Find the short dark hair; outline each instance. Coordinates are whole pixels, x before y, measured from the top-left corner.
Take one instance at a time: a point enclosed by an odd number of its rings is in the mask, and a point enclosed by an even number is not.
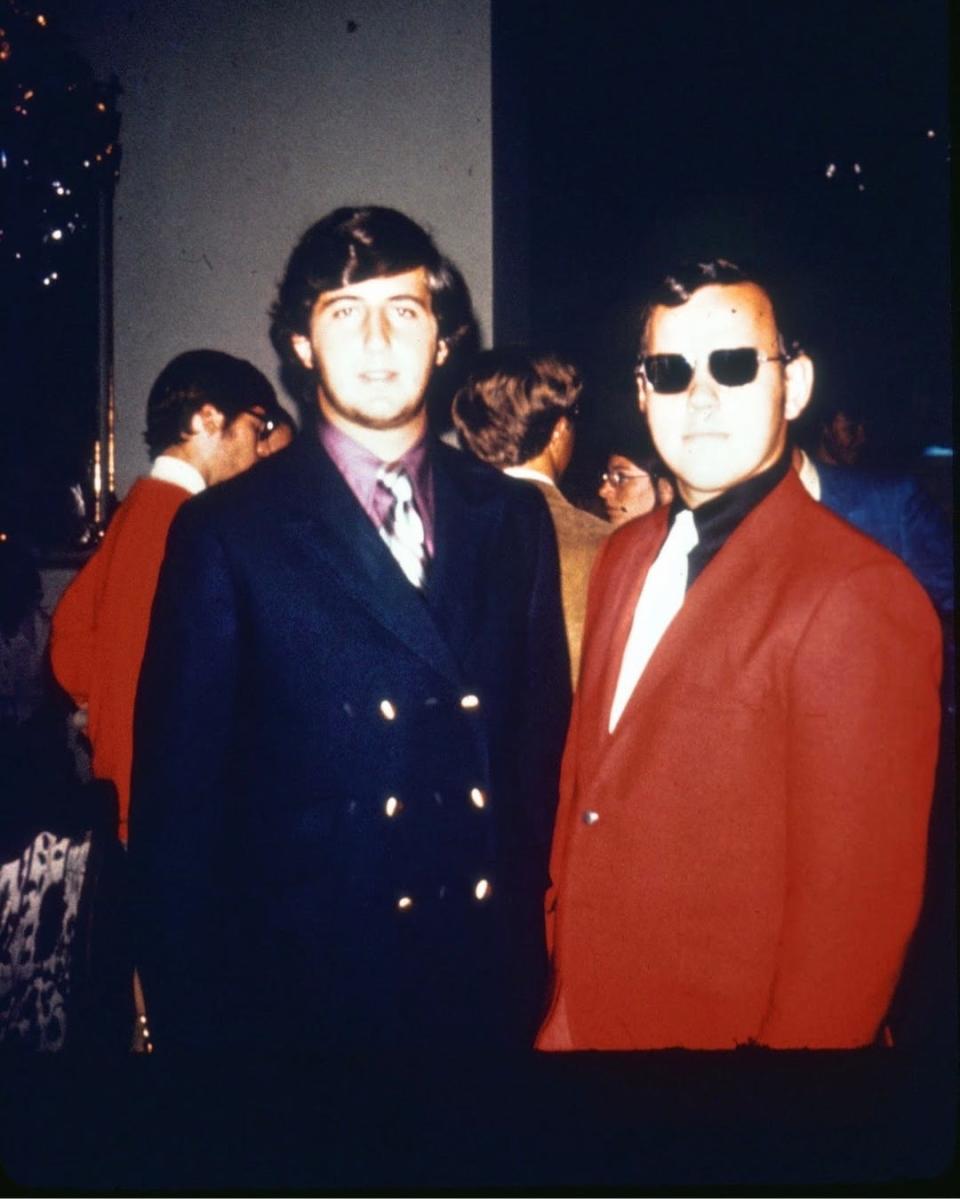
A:
[[[649,475],[654,482],[664,477],[673,483],[673,476],[660,457],[654,445],[645,420],[638,418],[628,421],[624,421],[612,431],[608,441],[607,458],[615,454],[628,460]]]
[[[184,441],[189,434],[192,417],[207,403],[224,414],[227,427],[243,412],[256,408],[273,417],[280,408],[273,385],[252,363],[217,350],[199,349],[180,353],[164,367],[151,388],[147,403],[147,425],[144,436],[152,460],[165,450]]]
[[[799,342],[788,342],[784,332],[781,298],[768,275],[750,265],[739,265],[725,258],[715,258],[704,261],[690,261],[679,265],[677,269],[663,275],[655,282],[641,311],[640,326],[640,352],[644,349],[649,321],[655,307],[678,307],[689,301],[695,292],[707,286],[720,285],[753,284],[765,292],[773,307],[784,352],[791,356],[800,352]]]
[[[462,440],[475,456],[497,467],[516,466],[537,457],[546,447],[558,421],[573,411],[583,386],[576,366],[550,353],[539,353],[518,345],[484,351],[476,359],[466,382],[453,400],[453,420]]]
[[[385,207],[340,207],[308,228],[290,256],[271,311],[270,339],[282,362],[284,382],[298,400],[312,399],[304,390],[313,377],[293,351],[292,336],[309,334],[311,313],[320,294],[355,283],[424,268],[440,339],[446,343],[448,355],[476,324],[466,283],[457,268],[439,252],[431,237],[421,226],[399,211]]]

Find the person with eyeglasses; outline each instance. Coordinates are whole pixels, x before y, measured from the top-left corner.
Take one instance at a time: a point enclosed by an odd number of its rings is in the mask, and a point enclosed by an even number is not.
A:
[[[606,467],[600,477],[600,486],[597,493],[605,505],[608,520],[616,527],[638,516],[645,515],[661,505],[670,503],[674,493],[669,474],[656,452],[644,425],[636,422],[636,428],[621,428],[613,439],[615,448],[609,455]]]
[[[781,1048],[852,1048],[888,1038],[887,1012],[921,905],[939,720],[940,629],[926,594],[898,559],[811,499],[792,468],[788,428],[810,400],[814,365],[780,327],[778,303],[761,279],[724,259],[694,264],[663,279],[641,318],[637,397],[658,451],[677,479],[674,503],[614,532],[600,552],[592,577],[581,674],[565,753],[547,912],[555,988],[537,1043],[541,1050],[732,1049],[741,1044]]]
[[[148,476],[137,480],[113,517],[102,544],[67,588],[52,617],[51,662],[57,680],[86,716],[86,732],[92,747],[93,776],[112,781],[117,789],[120,839],[127,840],[135,693],[146,641],[151,609],[170,524],[181,505],[192,496],[251,468],[263,455],[263,431],[282,414],[273,386],[251,362],[215,350],[197,349],[179,354],[161,370],[147,398],[145,439],[152,465]]]

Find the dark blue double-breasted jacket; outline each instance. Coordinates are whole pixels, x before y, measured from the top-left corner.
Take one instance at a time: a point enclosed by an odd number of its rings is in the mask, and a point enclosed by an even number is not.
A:
[[[136,708],[131,843],[140,965],[157,1045],[304,1045],[323,1049],[516,1046],[531,1043],[545,991],[542,904],[569,690],[555,540],[540,494],[440,444],[431,444],[435,502],[435,548],[425,595],[410,586],[332,462],[313,438],[302,438],[290,450],[186,504],[171,530],[152,617]]]

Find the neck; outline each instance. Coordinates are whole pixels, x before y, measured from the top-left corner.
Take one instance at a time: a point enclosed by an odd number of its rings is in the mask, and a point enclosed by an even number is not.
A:
[[[210,471],[208,465],[194,442],[193,437],[189,439],[165,448],[162,452],[164,456],[175,458],[185,462],[198,471],[207,486],[211,485]]]
[[[556,466],[547,448],[542,453],[520,464],[525,468],[537,471],[543,474],[552,480],[556,485],[558,482],[558,473]]]
[[[426,413],[422,409],[413,420],[401,427],[388,429],[376,429],[356,424],[327,407],[321,400],[320,407],[324,419],[385,463],[396,462],[423,437],[427,429]]]

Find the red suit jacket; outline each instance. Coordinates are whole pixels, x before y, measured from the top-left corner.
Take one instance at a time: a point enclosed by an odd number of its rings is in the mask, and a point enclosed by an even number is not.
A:
[[[88,734],[93,750],[92,766],[95,777],[112,780],[117,788],[121,839],[126,841],[131,775],[134,700],[148,632],[151,609],[170,524],[178,509],[191,496],[187,490],[158,478],[139,478],[113,518],[102,545],[73,580],[54,612],[51,633],[51,663],[57,679],[78,705],[88,705]]]
[[[919,910],[938,729],[939,625],[928,599],[901,562],[809,498],[792,471],[740,524],[689,590],[683,607],[659,643],[612,736],[607,730],[612,697],[639,590],[666,534],[666,510],[623,527],[602,548],[591,582],[582,671],[565,752],[547,910],[556,979],[551,1006],[537,1043],[541,1049],[731,1048],[747,1041],[773,1047],[853,1047],[871,1042],[883,1020]]]

